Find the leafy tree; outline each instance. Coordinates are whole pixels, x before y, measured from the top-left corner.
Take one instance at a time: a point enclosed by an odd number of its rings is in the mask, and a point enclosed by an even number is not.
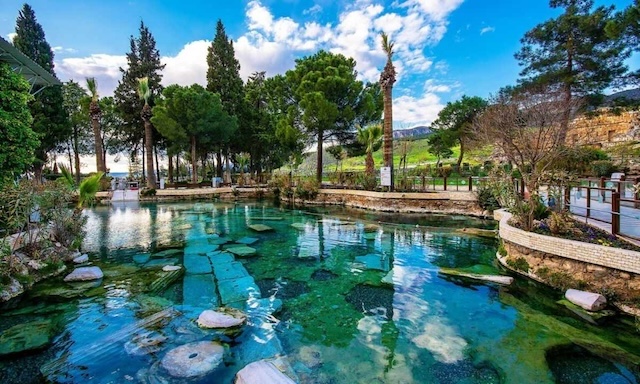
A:
[[[71,127],[71,134],[67,142],[67,148],[70,158],[73,151],[73,161],[75,172],[75,182],[80,183],[80,155],[91,153],[88,144],[90,140],[88,106],[84,108],[85,100],[89,100],[85,90],[77,83],[72,80],[63,84],[63,93],[64,107],[67,113]]]
[[[366,128],[362,128],[358,127],[357,134],[357,140],[362,144],[366,145],[366,158],[365,162],[366,168],[366,173],[368,177],[375,176],[375,167],[374,160],[372,155],[374,146],[381,138],[383,134],[383,130],[380,124],[376,124],[370,126]]]
[[[34,159],[34,153],[39,144],[36,133],[31,129],[32,118],[29,111],[29,102],[32,98],[29,94],[29,85],[21,76],[13,72],[7,63],[0,63],[0,137],[2,137],[2,145],[0,145],[0,186],[24,172],[30,167]]]
[[[102,140],[103,158],[106,158],[107,153],[113,155],[118,155],[127,149],[126,137],[122,129],[123,121],[119,114],[115,101],[113,97],[104,97],[99,100],[99,104],[101,111],[101,117],[100,121]],[[116,162],[120,157],[116,156]]]
[[[149,100],[151,96],[151,91],[149,87],[149,79],[145,77],[139,79],[138,95],[144,102],[141,112],[141,116],[144,123],[145,141],[145,151],[147,167],[146,174],[146,179],[147,188],[156,188],[156,183],[153,162],[153,129],[151,125],[152,109],[149,104]]]
[[[380,95],[374,93],[375,87],[364,87],[361,81],[356,80],[355,60],[337,54],[321,51],[314,55],[296,60],[296,68],[286,72],[285,80],[287,84],[284,89],[292,92],[283,96],[287,101],[278,125],[281,130],[284,123],[304,133],[310,142],[314,140],[317,144],[317,165],[316,176],[317,182],[321,182],[323,143],[332,137],[340,143],[353,140],[356,124],[365,125],[379,120],[381,112],[375,99]]]
[[[452,131],[446,130],[440,130],[433,133],[429,136],[428,141],[429,147],[428,152],[432,154],[437,157],[436,167],[439,167],[441,159],[445,159],[451,157],[453,153],[451,149],[455,144],[456,138]]]
[[[91,96],[89,108],[90,118],[94,136],[94,140],[96,163],[96,168],[98,172],[106,172],[106,167],[102,143],[102,136],[100,122],[102,112],[99,103],[99,98],[97,90],[97,83],[94,77],[86,79],[88,89]]]
[[[394,183],[393,154],[393,137],[392,98],[392,92],[393,86],[396,81],[396,72],[392,60],[394,52],[394,43],[389,40],[388,36],[385,32],[381,32],[381,40],[382,48],[386,55],[387,59],[385,66],[380,76],[380,84],[383,90],[384,116],[383,126],[384,132],[383,157],[385,167],[389,167],[391,171],[391,190],[393,190]]]
[[[229,116],[223,109],[219,96],[208,91],[199,85],[195,84],[188,87],[174,85],[167,87],[163,93],[164,98],[154,107],[152,121],[162,135],[166,137],[174,143],[183,144],[189,143],[192,166],[192,182],[196,183],[198,179],[197,169],[198,149],[202,149],[203,144],[207,144],[210,139],[215,137],[227,127],[236,125],[235,118]]]
[[[277,141],[275,135],[275,122],[268,110],[268,93],[265,72],[256,72],[251,75],[248,80],[245,87],[245,100],[246,110],[244,122],[251,128],[248,137],[243,138],[249,151],[251,164],[251,169],[259,173],[261,172],[263,168],[275,164],[272,158],[277,145]]]
[[[559,16],[536,26],[525,34],[521,41],[523,46],[515,56],[523,68],[521,83],[548,87],[562,90],[565,100],[565,105],[570,105],[573,98],[593,94],[598,94],[611,85],[626,71],[624,61],[627,55],[621,40],[607,38],[605,27],[611,19],[614,6],[601,6],[595,9],[593,0],[550,0],[551,8],[564,8],[564,12]],[[566,127],[568,125],[571,112],[567,110],[561,123]]]
[[[149,96],[146,101],[152,108],[155,104],[155,100],[162,92],[161,81],[162,77],[161,72],[166,65],[161,64],[159,52],[156,48],[155,38],[141,20],[138,38],[130,37],[130,51],[127,55],[127,69],[119,68],[123,75],[114,92],[114,98],[122,119],[122,128],[125,133],[129,147],[135,150],[145,138],[147,133],[145,124],[141,114],[145,104],[145,100],[140,98],[138,93],[139,83],[138,78],[148,78]]]
[[[35,97],[30,104],[30,110],[33,118],[32,129],[38,136],[40,144],[35,153],[35,161],[32,166],[37,180],[41,180],[42,169],[47,160],[47,155],[70,136],[71,130],[63,104],[62,89],[58,85],[37,90]],[[37,22],[34,10],[25,3],[16,21],[16,35],[13,40],[13,45],[19,50],[34,61],[44,69],[55,76],[53,59],[54,54],[45,38],[43,27]]]
[[[446,106],[439,112],[438,117],[432,124],[432,128],[439,130],[446,129],[458,143],[460,147],[460,154],[457,161],[458,168],[461,165],[466,147],[474,143],[474,133],[472,128],[472,124],[475,118],[486,108],[487,104],[485,100],[479,97],[469,97],[463,94],[462,98],[454,102],[448,102]]]

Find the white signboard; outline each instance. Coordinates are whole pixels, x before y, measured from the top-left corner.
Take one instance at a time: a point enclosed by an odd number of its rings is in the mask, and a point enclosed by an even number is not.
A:
[[[380,172],[381,187],[382,186],[387,186],[387,187],[391,186],[391,168],[389,167],[381,167]]]

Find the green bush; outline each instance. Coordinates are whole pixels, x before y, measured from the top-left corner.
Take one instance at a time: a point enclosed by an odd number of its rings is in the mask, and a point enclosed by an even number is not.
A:
[[[508,265],[514,269],[520,271],[527,273],[529,271],[530,267],[530,266],[526,260],[522,257],[518,257],[514,259],[508,259],[507,261],[507,265]]]
[[[363,173],[359,173],[356,180],[356,184],[362,187],[363,189],[368,190],[375,190],[377,186],[377,182],[376,177],[375,175],[367,175]]]
[[[151,197],[156,196],[157,192],[155,188],[143,188],[140,193],[142,197]]]
[[[503,257],[507,256],[507,251],[506,249],[503,241],[500,241],[499,248],[498,246],[498,251],[499,255]]]
[[[492,211],[501,207],[497,199],[494,195],[492,189],[482,185],[478,187],[476,194],[477,194],[478,203],[483,210],[487,210]]]
[[[303,200],[313,200],[317,197],[319,188],[319,183],[313,178],[305,178],[300,181],[297,185],[295,191],[296,196]]]
[[[444,165],[444,166],[438,168],[438,176],[441,177],[448,177],[452,174],[453,170],[452,166],[448,165]]]
[[[606,160],[597,160],[591,162],[590,165],[591,174],[596,177],[608,177],[619,169],[614,165],[612,161]]]

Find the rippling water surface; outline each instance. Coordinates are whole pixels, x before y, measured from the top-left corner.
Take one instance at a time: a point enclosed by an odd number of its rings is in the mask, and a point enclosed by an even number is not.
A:
[[[592,324],[558,303],[562,294],[517,276],[513,286],[505,287],[449,277],[439,273],[440,268],[454,268],[469,272],[507,274],[495,265],[496,240],[462,234],[456,230],[465,227],[494,228],[493,222],[454,216],[436,215],[428,216],[380,214],[334,208],[287,210],[260,203],[184,203],[99,207],[88,211],[87,236],[84,248],[106,275],[100,282],[70,285],[58,280],[37,286],[15,309],[0,314],[0,330],[45,318],[56,323],[53,344],[37,352],[0,358],[0,383],[58,382],[65,383],[160,383],[209,382],[231,383],[236,372],[250,362],[277,356],[283,357],[289,374],[302,383],[635,383],[639,382],[640,342],[633,319],[619,317],[600,325]],[[204,340],[213,340],[225,347],[222,364],[200,376],[186,379],[172,377],[162,361],[173,348]],[[194,323],[201,311],[222,305],[233,306],[248,311],[249,322],[240,336],[202,330]],[[233,261],[225,250],[239,241],[251,242],[258,255],[246,258],[235,257],[237,277],[225,281],[222,265]],[[169,264],[186,265],[187,273],[168,282],[159,268]],[[258,233],[247,226],[265,224],[273,230]]]

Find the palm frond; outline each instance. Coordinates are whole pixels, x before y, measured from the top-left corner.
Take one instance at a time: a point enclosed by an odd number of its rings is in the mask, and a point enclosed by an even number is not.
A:
[[[141,99],[145,101],[145,104],[147,104],[150,97],[150,91],[148,77],[144,77],[142,78],[138,78],[138,94],[140,98]]]
[[[64,180],[65,184],[71,189],[75,189],[76,186],[75,181],[71,172],[69,168],[65,165],[61,163],[58,163],[58,168],[59,168],[62,175],[60,179]]]
[[[95,199],[95,196],[98,191],[100,187],[100,181],[105,173],[102,172],[98,172],[86,178],[80,183],[78,192],[79,196],[78,207],[81,207],[89,203]]]
[[[92,101],[96,102],[98,100],[97,83],[95,77],[89,77],[87,78],[86,79],[87,87],[90,93],[91,93],[91,97]]]
[[[394,53],[393,49],[395,44],[389,40],[389,36],[384,32],[380,33],[382,40],[382,48],[385,53],[386,53],[388,60],[392,60],[391,59]]]

